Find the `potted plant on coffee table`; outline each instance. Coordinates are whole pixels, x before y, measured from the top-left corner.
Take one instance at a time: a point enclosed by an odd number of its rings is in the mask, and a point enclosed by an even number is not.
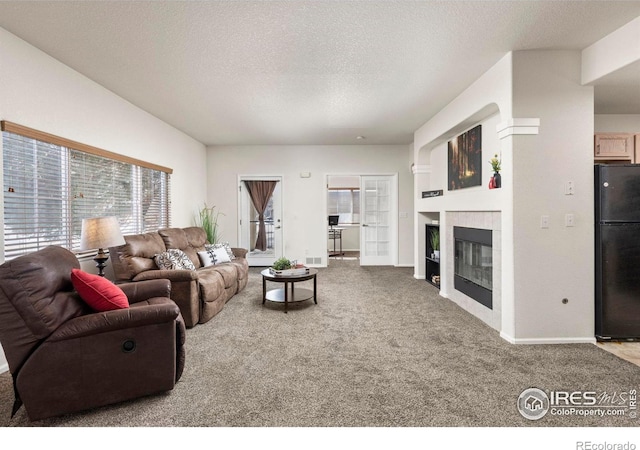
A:
[[[302,275],[308,273],[308,268],[300,264],[297,264],[296,261],[292,261],[285,257],[282,257],[277,260],[274,263],[269,269],[270,273],[275,276],[289,276]]]

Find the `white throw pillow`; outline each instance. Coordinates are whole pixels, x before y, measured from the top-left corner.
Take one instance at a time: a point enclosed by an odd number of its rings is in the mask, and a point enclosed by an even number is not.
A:
[[[218,248],[213,250],[214,258],[214,264],[218,264],[228,262],[232,261],[231,260],[225,248]]]
[[[204,250],[206,251],[202,251],[198,252],[198,256],[203,267],[208,267],[214,265],[213,257],[214,257],[213,251]]]
[[[225,248],[222,247],[216,248],[212,246],[206,246],[207,250],[199,252],[198,253],[201,263],[204,267],[208,267],[214,265],[231,261],[227,252]]]
[[[224,242],[224,243],[213,244],[209,244],[205,245],[205,249],[207,250],[212,249],[224,248],[227,253],[230,260],[236,259],[236,258],[228,242]]]

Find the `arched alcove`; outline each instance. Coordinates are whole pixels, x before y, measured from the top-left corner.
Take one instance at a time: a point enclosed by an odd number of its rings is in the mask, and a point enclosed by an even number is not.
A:
[[[500,109],[497,103],[493,102],[488,104],[454,126],[444,132],[439,136],[431,141],[420,146],[417,150],[415,157],[416,165],[421,166],[426,165],[430,165],[430,156],[433,149],[444,142],[446,142],[455,136],[477,124],[489,117],[500,113]]]
[[[454,126],[441,133],[438,137],[420,147],[416,151],[414,169],[414,182],[416,194],[420,196],[420,192],[433,189],[440,189],[441,187],[432,185],[432,172],[438,170],[444,170],[439,166],[442,164],[435,164],[432,160],[432,151],[456,136],[474,126],[481,123],[489,118],[500,114],[500,109],[497,103],[493,102],[481,108]],[[489,129],[482,132],[485,133],[497,133],[495,129]],[[497,121],[502,121],[502,116]]]

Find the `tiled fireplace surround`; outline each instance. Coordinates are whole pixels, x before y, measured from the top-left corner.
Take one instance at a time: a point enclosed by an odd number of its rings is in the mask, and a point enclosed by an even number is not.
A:
[[[467,311],[480,319],[496,330],[501,331],[501,268],[502,264],[501,257],[501,213],[494,211],[486,211],[482,212],[446,212],[446,230],[445,234],[447,254],[445,268],[447,276],[443,280],[445,284],[444,289],[441,289],[441,295],[451,300]],[[454,288],[454,266],[455,258],[454,251],[455,247],[453,231],[454,226],[492,230],[492,261],[493,267],[492,271],[493,283],[492,289],[493,301],[493,309],[488,308]]]

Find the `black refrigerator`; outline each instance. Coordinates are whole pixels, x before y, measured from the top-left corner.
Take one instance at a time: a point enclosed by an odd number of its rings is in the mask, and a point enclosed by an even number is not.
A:
[[[640,340],[640,164],[595,165],[595,273],[596,301],[595,334],[598,340]]]

